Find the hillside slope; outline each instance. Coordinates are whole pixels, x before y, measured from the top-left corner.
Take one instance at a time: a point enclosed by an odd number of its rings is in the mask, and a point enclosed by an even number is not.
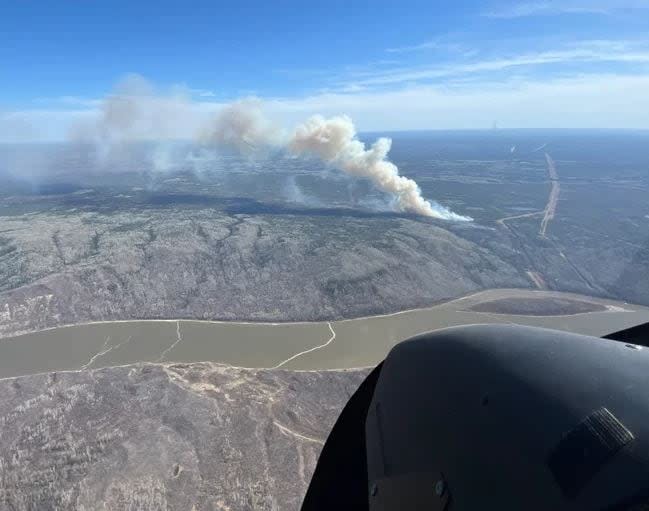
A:
[[[80,212],[0,217],[0,278],[0,337],[60,325],[91,321],[154,318],[179,318],[284,321],[325,320],[390,312],[424,306],[486,288],[531,287],[531,283],[524,270],[517,268],[506,239],[490,231],[488,240],[477,243],[431,222],[391,216],[384,217],[271,215],[231,215],[205,208],[193,210],[172,208],[128,210],[105,214]]]

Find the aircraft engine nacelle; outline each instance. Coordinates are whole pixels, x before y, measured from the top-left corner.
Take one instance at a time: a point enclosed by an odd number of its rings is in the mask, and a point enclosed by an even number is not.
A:
[[[352,396],[327,440],[303,504],[302,510],[465,510],[575,510],[632,509],[635,504],[647,502],[649,494],[649,350],[638,345],[544,329],[509,325],[477,325],[451,328],[422,335],[398,344]]]

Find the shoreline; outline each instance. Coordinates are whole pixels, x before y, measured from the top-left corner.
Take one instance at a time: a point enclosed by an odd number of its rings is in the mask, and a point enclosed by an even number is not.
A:
[[[411,309],[386,314],[334,321],[302,322],[239,322],[231,321],[164,319],[98,321],[57,326],[0,339],[0,379],[65,371],[76,372],[92,371],[105,367],[116,367],[146,364],[169,367],[179,364],[209,363],[213,366],[250,371],[282,370],[319,373],[369,369],[380,361],[399,341],[422,333],[459,325],[504,322],[566,330],[598,337],[649,320],[649,308],[574,294],[527,289],[491,289],[472,293],[431,307]],[[551,302],[560,298],[581,299],[598,306],[596,310],[557,315],[517,315],[472,311],[470,307],[500,299],[514,301],[526,298]]]
[[[394,312],[371,315],[349,317],[338,319],[329,319],[292,321],[288,320],[282,321],[222,319],[205,319],[177,317],[173,318],[138,318],[91,321],[85,321],[74,323],[67,323],[42,329],[24,330],[7,335],[0,334],[0,343],[6,340],[40,332],[45,332],[60,329],[107,324],[115,324],[137,322],[145,322],[174,323],[180,321],[223,325],[274,326],[313,325],[330,323],[344,323],[348,322],[395,317],[405,314],[425,311],[477,297],[482,294],[503,292],[508,293],[519,293],[544,294],[549,296],[558,295],[565,297],[570,297],[606,307],[606,311],[590,311],[578,313],[549,315],[530,315],[499,313],[490,313],[468,310],[455,312],[463,312],[479,314],[491,314],[504,316],[537,317],[563,317],[588,314],[616,312],[632,312],[638,309],[649,309],[643,305],[631,304],[617,300],[560,291],[525,288],[496,288],[476,291],[459,297],[439,301],[427,306],[410,308]],[[601,302],[614,302],[618,305],[613,305]]]

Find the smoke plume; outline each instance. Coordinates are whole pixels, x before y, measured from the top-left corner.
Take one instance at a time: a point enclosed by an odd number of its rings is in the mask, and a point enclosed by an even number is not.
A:
[[[327,119],[321,116],[314,116],[296,128],[290,137],[283,137],[277,127],[272,125],[264,116],[259,101],[240,101],[225,107],[217,116],[207,134],[201,137],[203,142],[234,148],[245,154],[257,153],[272,145],[282,147],[294,156],[307,156],[316,157],[333,167],[337,168],[352,176],[368,179],[378,188],[394,197],[397,210],[425,216],[466,222],[472,218],[459,215],[440,205],[423,198],[420,188],[414,180],[399,175],[398,167],[386,159],[392,143],[390,139],[380,138],[368,149],[357,137],[356,128],[348,116],[338,116]]]
[[[468,218],[454,213],[440,205],[429,202],[422,197],[420,188],[414,180],[399,175],[398,167],[386,159],[391,146],[391,140],[387,138],[380,138],[373,143],[369,149],[365,149],[365,144],[358,139],[352,120],[346,116],[339,116],[326,119],[321,116],[314,116],[297,127],[287,146],[288,150],[295,155],[313,155],[351,175],[368,179],[381,190],[394,196],[397,208],[403,211],[431,217],[456,220],[471,220]]]
[[[203,120],[200,114],[182,90],[177,90],[167,94],[161,94],[147,81],[138,75],[129,75],[117,84],[113,92],[102,100],[97,113],[93,118],[78,123],[70,129],[69,137],[71,142],[92,145],[96,159],[95,163],[101,171],[114,171],[133,161],[134,157],[132,153],[134,142],[151,142],[151,152],[148,156],[152,169],[163,172],[173,168],[177,154],[172,157],[174,141],[187,138]]]
[[[237,101],[227,105],[221,109],[210,124],[199,133],[199,139],[203,144],[214,145],[223,148],[233,148],[244,154],[258,152],[269,146],[279,143],[280,137],[280,131],[263,115],[260,101],[253,99]]]
[[[94,121],[78,125],[72,135],[73,139],[94,144],[102,169],[118,167],[128,160],[133,141],[153,142],[149,163],[153,169],[162,172],[183,168],[199,172],[207,157],[214,156],[224,149],[233,150],[252,157],[263,157],[268,151],[283,151],[295,157],[316,157],[331,167],[342,171],[351,176],[367,179],[380,190],[392,196],[395,210],[436,218],[464,221],[472,219],[454,213],[445,207],[424,198],[418,185],[414,180],[400,175],[398,167],[387,159],[391,146],[391,139],[379,138],[368,148],[359,140],[352,120],[347,115],[328,118],[314,116],[297,126],[289,136],[263,114],[261,101],[254,99],[242,100],[227,104],[212,104],[212,111],[207,110],[204,104],[192,102],[181,92],[160,95],[144,78],[134,75],[128,77],[104,100]],[[173,145],[180,139],[192,141],[194,147]],[[196,156],[196,144],[200,152]]]

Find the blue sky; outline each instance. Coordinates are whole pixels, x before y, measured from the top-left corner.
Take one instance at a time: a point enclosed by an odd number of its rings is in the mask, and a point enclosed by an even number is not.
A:
[[[259,97],[271,113],[289,123],[312,113],[348,113],[364,130],[470,128],[488,128],[495,120],[503,127],[607,127],[649,128],[649,0],[473,1],[310,1],[140,1],[82,2],[61,0],[54,2],[5,2],[0,9],[0,138],[59,138],[79,116],[91,116],[101,108],[101,101],[124,75],[135,73],[149,80],[160,95],[184,94],[196,109],[218,109],[223,103],[247,96]]]

